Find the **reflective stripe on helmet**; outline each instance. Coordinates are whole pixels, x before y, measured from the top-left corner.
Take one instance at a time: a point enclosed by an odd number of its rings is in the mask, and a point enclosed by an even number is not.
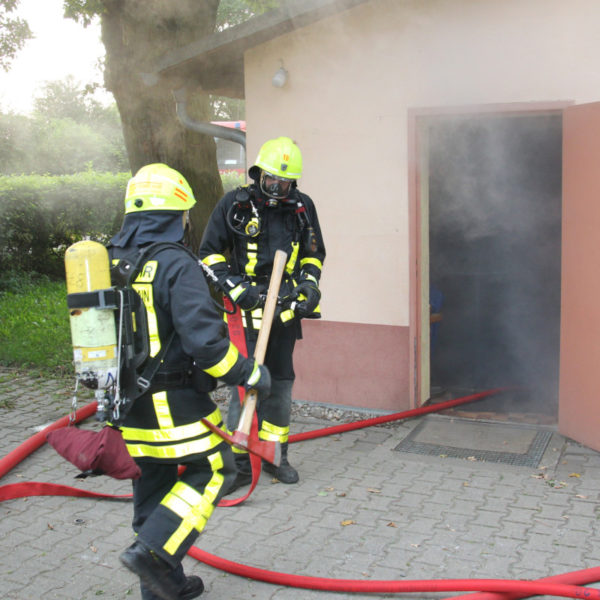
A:
[[[185,178],[177,171],[160,162],[141,167],[128,183],[125,196],[125,214],[136,212],[156,210],[186,211],[192,208],[196,203],[193,192]]]

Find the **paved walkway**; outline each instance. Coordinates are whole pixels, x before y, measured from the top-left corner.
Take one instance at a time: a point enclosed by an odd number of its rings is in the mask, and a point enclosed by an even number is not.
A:
[[[342,579],[385,580],[464,578],[505,578],[534,579],[600,565],[600,454],[568,440],[546,426],[541,429],[551,434],[537,466],[522,466],[479,460],[474,456],[454,459],[448,453],[433,455],[397,450],[398,445],[426,423],[434,423],[437,430],[455,431],[457,420],[451,416],[431,415],[392,425],[373,427],[294,444],[289,452],[302,477],[299,485],[289,486],[273,482],[264,474],[250,500],[240,507],[217,509],[196,546],[231,561],[285,573]],[[0,503],[0,595],[7,600],[50,600],[139,599],[137,579],[119,564],[118,555],[131,541],[131,503],[66,497],[33,497]],[[40,429],[69,413],[71,393],[64,383],[31,378],[0,368],[0,456],[4,456]],[[208,589],[202,597],[211,600],[371,599],[385,596],[374,594],[351,594],[304,590],[264,583],[228,574],[186,557],[186,572],[201,575]],[[28,481],[46,481],[115,494],[129,494],[130,484],[103,477],[75,480],[75,469],[46,444],[8,473],[0,484]],[[294,432],[318,429],[331,424],[311,417],[294,417]],[[420,593],[409,598],[443,598],[457,594]],[[84,427],[98,426],[90,419]]]

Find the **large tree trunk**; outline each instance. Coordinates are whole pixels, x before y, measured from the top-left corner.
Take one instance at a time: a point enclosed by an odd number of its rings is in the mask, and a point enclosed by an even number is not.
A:
[[[193,250],[197,249],[210,212],[223,192],[217,164],[215,144],[212,137],[185,129],[177,117],[173,89],[183,82],[160,81],[151,87],[144,82],[144,74],[152,71],[157,59],[166,52],[214,32],[216,16],[219,0],[104,0],[105,11],[102,16],[102,36],[106,51],[105,85],[113,94],[120,113],[130,166],[133,173],[146,163],[163,162],[182,173],[193,189],[197,202],[196,206],[191,212],[192,230],[189,242]],[[208,96],[195,90],[188,99],[188,112],[196,121],[210,120]]]

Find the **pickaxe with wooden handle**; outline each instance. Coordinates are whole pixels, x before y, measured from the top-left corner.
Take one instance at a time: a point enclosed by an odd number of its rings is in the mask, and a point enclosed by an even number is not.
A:
[[[281,459],[281,447],[278,441],[261,440],[250,436],[251,427],[256,408],[258,394],[255,389],[250,389],[245,396],[239,421],[238,426],[233,435],[226,433],[207,420],[203,419],[204,424],[230,444],[259,456],[274,465],[279,466]],[[282,250],[276,250],[273,266],[263,312],[262,320],[255,348],[254,358],[259,364],[263,364],[268,343],[271,327],[276,309],[280,285],[287,259],[286,253]]]

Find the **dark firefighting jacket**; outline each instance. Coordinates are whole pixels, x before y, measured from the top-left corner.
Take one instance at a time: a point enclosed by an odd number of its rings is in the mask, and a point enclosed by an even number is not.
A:
[[[297,284],[307,279],[318,285],[326,252],[315,206],[311,198],[295,188],[288,200],[270,204],[254,183],[225,194],[213,211],[206,228],[198,253],[202,261],[215,272],[222,289],[233,290],[241,283],[246,282],[259,286],[261,292],[266,293],[276,250],[284,250],[288,257],[279,295],[282,302],[282,309],[279,315],[281,322],[294,320],[294,312],[286,308],[285,299],[290,295]],[[259,329],[263,309],[252,310],[253,329]],[[321,309],[317,309],[310,317],[319,317]]]
[[[144,303],[147,312],[151,356],[155,356],[170,338],[167,352],[148,392],[136,399],[121,428],[130,453],[135,458],[157,459],[177,462],[186,457],[208,452],[223,440],[198,420],[205,416],[218,427],[222,425],[220,412],[210,398],[210,378],[220,378],[233,385],[241,384],[245,381],[244,360],[226,335],[221,318],[213,304],[204,275],[196,260],[182,247],[178,249],[171,246],[158,249],[143,266],[133,284]],[[123,229],[112,241],[118,245],[108,246],[113,265],[125,258],[133,262],[142,247],[151,241],[170,241],[165,232],[176,230],[182,235],[181,212],[174,215],[175,222],[168,214],[158,216],[154,213],[146,219],[141,214],[128,216]]]

